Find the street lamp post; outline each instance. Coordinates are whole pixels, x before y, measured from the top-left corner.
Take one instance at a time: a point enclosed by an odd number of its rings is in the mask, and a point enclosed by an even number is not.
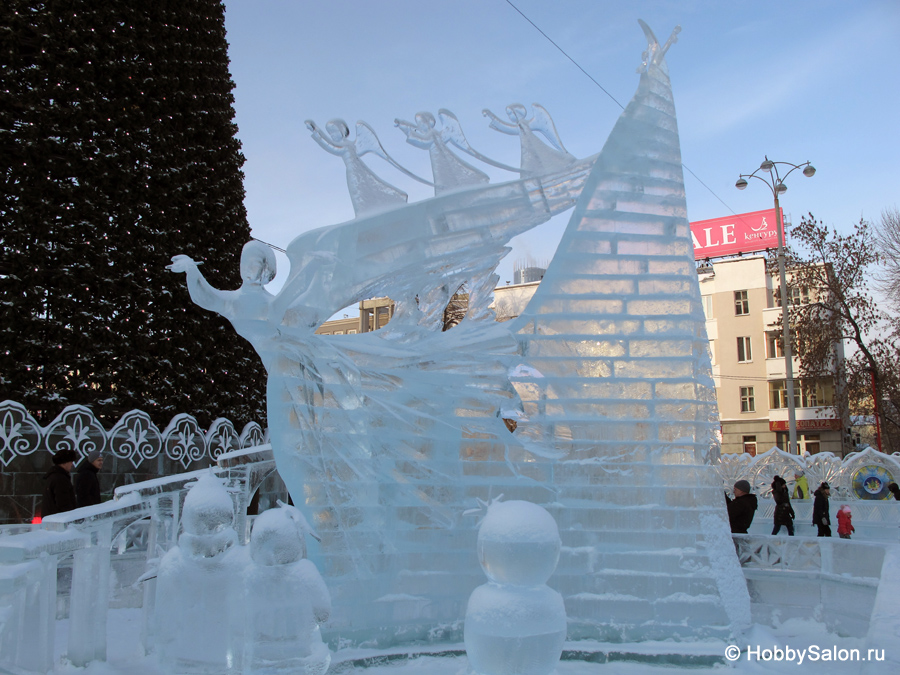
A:
[[[797,440],[795,402],[794,397],[793,360],[790,336],[789,313],[789,300],[787,293],[783,229],[783,220],[780,208],[779,196],[788,190],[783,181],[796,169],[801,169],[805,177],[812,177],[816,171],[810,162],[798,165],[786,162],[770,161],[767,156],[756,171],[748,175],[741,174],[735,185],[740,191],[747,187],[749,178],[759,179],[768,186],[773,195],[776,215],[778,242],[777,257],[780,285],[783,331],[783,350],[785,361],[789,432],[789,445],[788,452],[799,452]],[[779,165],[790,167],[782,178],[779,173]],[[761,172],[768,174],[768,179],[756,174]]]

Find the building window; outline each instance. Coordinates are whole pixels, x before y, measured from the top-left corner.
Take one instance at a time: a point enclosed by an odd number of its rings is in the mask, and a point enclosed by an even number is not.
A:
[[[780,381],[770,382],[770,408],[775,409],[782,409],[787,408],[787,394],[785,381]]]
[[[809,304],[810,300],[808,288],[792,287],[788,287],[788,294],[790,305],[794,305]],[[782,307],[780,288],[776,288],[774,292],[775,307]]]
[[[357,329],[349,329],[347,332],[347,334],[357,334]]]
[[[756,435],[750,436],[743,436],[742,439],[743,448],[743,452],[751,455],[752,456],[756,456],[756,450],[757,446],[756,441]]]
[[[735,315],[749,315],[749,308],[748,291],[743,290],[741,291],[734,291],[735,309]]]
[[[751,339],[748,335],[747,337],[737,337],[737,346],[738,362],[744,363],[752,361],[751,344]]]
[[[820,434],[803,434],[803,441],[804,451],[809,454],[817,454],[820,450]]]
[[[755,412],[755,404],[754,387],[740,387],[741,411],[742,413]]]
[[[784,358],[783,341],[783,336],[776,332],[769,332],[767,335],[767,358]]]
[[[701,297],[703,308],[704,314],[707,321],[713,318],[713,296],[709,295]]]

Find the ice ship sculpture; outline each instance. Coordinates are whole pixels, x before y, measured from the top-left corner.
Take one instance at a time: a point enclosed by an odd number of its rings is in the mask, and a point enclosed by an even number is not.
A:
[[[476,524],[460,516],[474,501],[498,496],[542,504],[558,523],[563,549],[554,581],[565,600],[570,639],[631,640],[731,636],[749,624],[749,599],[728,531],[723,498],[707,462],[716,451],[714,392],[687,217],[675,111],[664,56],[674,38],[661,47],[643,22],[649,44],[638,89],[598,156],[572,161],[504,183],[490,184],[446,157],[448,141],[429,115],[404,129],[433,155],[436,197],[375,211],[354,220],[299,235],[287,248],[292,270],[277,296],[265,291],[275,260],[250,243],[241,259],[243,286],[235,292],[212,289],[189,258],[176,256],[172,270],[186,272],[193,301],[229,318],[237,331],[254,345],[268,370],[268,420],[277,466],[295,501],[323,538],[310,555],[331,589],[334,613],[325,629],[353,641],[384,645],[411,640],[461,640],[466,598],[484,580],[474,551]],[[488,307],[497,278],[494,270],[514,236],[574,206],[574,215],[537,295],[517,322],[495,323]],[[317,336],[314,329],[342,307],[375,296],[390,296],[397,304],[393,320],[380,331],[353,336]],[[471,291],[467,317],[451,331],[441,332],[441,315],[453,293],[466,281]],[[512,434],[503,419],[518,420]]]

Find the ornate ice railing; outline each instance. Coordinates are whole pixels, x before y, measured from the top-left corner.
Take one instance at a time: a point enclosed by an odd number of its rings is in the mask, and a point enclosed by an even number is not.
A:
[[[180,414],[174,417],[161,432],[147,413],[135,409],[127,413],[108,431],[88,407],[77,405],[67,406],[48,426],[41,426],[22,404],[9,400],[0,402],[0,465],[5,468],[17,457],[25,456],[42,450],[54,453],[65,448],[75,450],[82,458],[94,450],[110,453],[116,457],[128,461],[135,467],[145,460],[156,458],[161,454],[185,467],[194,462],[206,459],[214,463],[221,454],[267,443],[267,434],[257,422],[249,422],[238,435],[232,422],[224,418],[217,418],[206,431],[200,428],[196,419],[188,414]]]
[[[737,480],[744,479],[749,481],[753,492],[762,497],[769,497],[771,493],[771,483],[774,476],[779,475],[785,479],[792,494],[796,483],[795,476],[805,475],[810,493],[823,482],[828,482],[832,490],[831,495],[833,500],[884,500],[893,498],[887,487],[891,482],[900,482],[900,452],[889,455],[868,447],[861,451],[848,454],[843,459],[831,453],[821,453],[805,456],[792,455],[774,447],[768,451],[755,457],[748,454],[732,454],[722,455],[717,466],[725,490],[729,491]]]

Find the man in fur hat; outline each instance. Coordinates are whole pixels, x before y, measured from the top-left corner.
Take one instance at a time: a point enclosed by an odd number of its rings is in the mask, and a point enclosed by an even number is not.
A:
[[[45,484],[43,494],[41,516],[42,518],[47,516],[72,510],[76,508],[76,498],[70,475],[75,462],[78,458],[77,452],[70,449],[63,449],[55,453],[52,458],[53,466],[44,476]]]

